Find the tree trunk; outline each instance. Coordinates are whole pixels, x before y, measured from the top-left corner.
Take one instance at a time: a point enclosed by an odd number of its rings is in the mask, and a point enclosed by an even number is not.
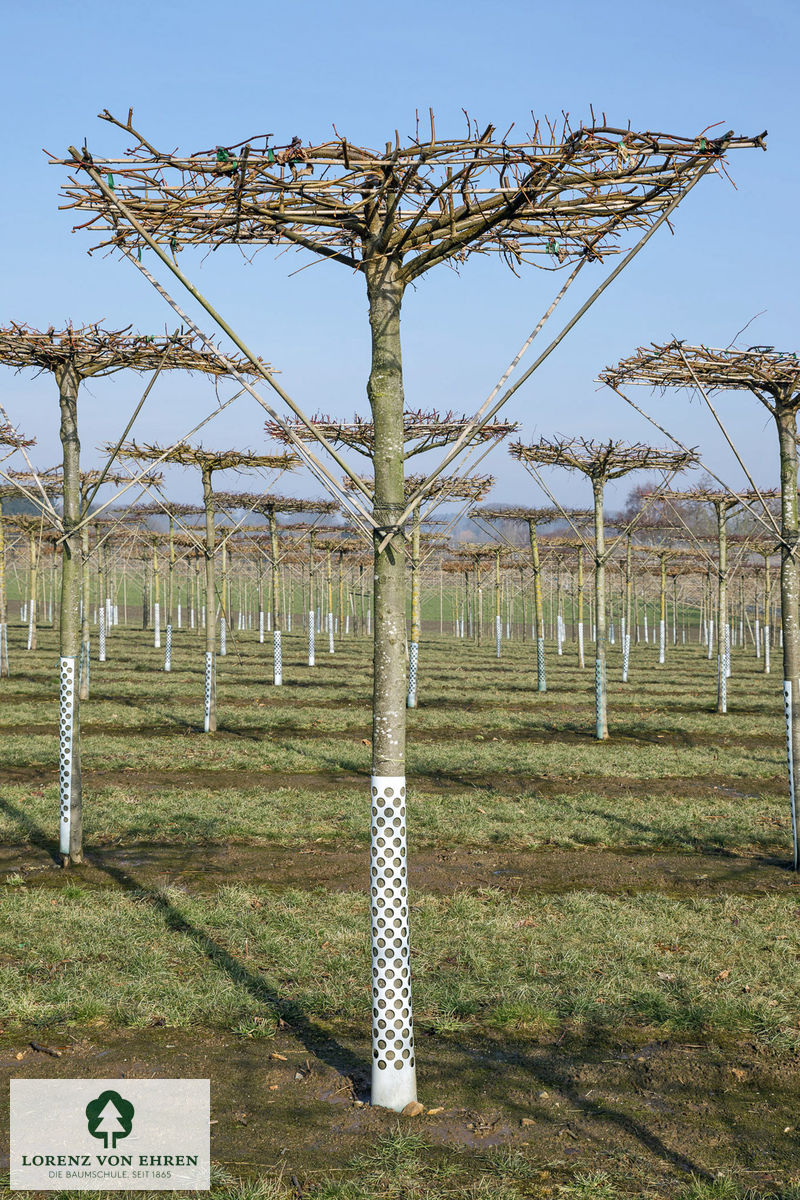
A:
[[[780,584],[781,594],[781,619],[783,634],[784,696],[786,717],[787,749],[793,845],[793,868],[798,869],[798,844],[796,802],[797,786],[800,775],[800,618],[798,595],[798,478],[796,404],[786,402],[776,397],[776,416],[780,444],[782,535]]]
[[[59,727],[60,854],[64,866],[82,863],[82,806],[80,740],[80,702],[78,692],[78,678],[80,647],[80,614],[82,558],[80,533],[74,530],[81,516],[80,448],[77,419],[77,402],[80,380],[72,365],[57,372],[60,408],[60,434],[63,450],[63,517],[64,531],[60,617],[60,648],[59,667],[60,689]]]
[[[173,622],[173,600],[175,557],[174,534],[174,517],[170,513],[169,520],[169,553],[167,590],[165,610],[166,628],[166,637],[164,667],[164,671],[171,671]]]
[[[584,645],[584,581],[583,558],[583,549],[579,546],[578,551],[577,580],[577,631],[578,653],[578,664],[580,669],[585,668]]]
[[[717,698],[716,711],[720,714],[727,713],[727,641],[728,615],[727,592],[727,532],[726,523],[728,506],[723,502],[717,504],[718,538],[718,574],[717,637],[718,652],[717,661]]]
[[[32,528],[29,532],[29,575],[28,618],[28,633],[27,650],[37,650],[37,631],[38,553],[35,532]]]
[[[541,580],[541,571],[535,522],[529,519],[529,535],[534,587],[534,617],[537,659],[537,687],[540,692],[546,692],[546,674],[544,648],[544,619]]]
[[[605,638],[606,634],[605,611],[605,557],[603,503],[604,478],[592,478],[594,501],[595,567],[595,643],[596,647],[595,664],[596,734],[598,740],[608,739],[606,683],[606,653]]]
[[[419,663],[419,647],[421,627],[420,590],[420,508],[418,504],[412,515],[411,578],[411,638],[409,648],[409,661],[407,703],[407,708],[417,708],[418,669]]]
[[[216,635],[215,564],[214,562],[215,542],[214,509],[210,467],[202,466],[203,493],[206,524],[205,551],[206,563],[206,638],[204,704],[204,729],[206,733],[216,732],[217,726],[216,703],[216,673],[215,669]]]
[[[366,267],[372,342],[371,369],[367,389],[374,425],[374,516],[378,527],[374,534],[374,669],[371,802],[371,897],[373,988],[373,1040],[372,1103],[398,1111],[417,1098],[412,1016],[406,853],[405,707],[405,568],[403,534],[396,530],[383,551],[378,546],[404,511],[404,406],[400,322],[403,289],[394,263],[380,256]]]
[[[6,556],[2,506],[2,501],[0,501],[0,678],[9,676],[9,670],[7,640],[7,603],[6,580]]]

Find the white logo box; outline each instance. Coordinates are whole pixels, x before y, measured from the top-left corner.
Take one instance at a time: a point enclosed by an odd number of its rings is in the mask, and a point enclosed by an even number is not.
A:
[[[10,1183],[13,1190],[208,1190],[210,1186],[210,1081],[198,1079],[166,1080],[114,1079],[11,1079],[10,1084]]]

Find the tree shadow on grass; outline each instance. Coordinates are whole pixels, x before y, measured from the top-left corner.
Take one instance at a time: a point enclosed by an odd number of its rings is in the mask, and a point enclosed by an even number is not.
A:
[[[162,891],[142,886],[130,871],[99,859],[94,863],[124,890],[138,899],[146,899],[161,916],[167,929],[189,938],[214,967],[224,972],[237,987],[243,988],[272,1014],[286,1024],[307,1051],[352,1080],[355,1096],[368,1100],[368,1082],[371,1072],[370,1064],[330,1036],[328,1032],[315,1024],[295,1002],[281,995],[266,979],[255,973],[209,935],[189,921]],[[18,806],[0,798],[0,808],[25,829],[32,844],[45,850],[57,861],[52,841],[38,825]]]

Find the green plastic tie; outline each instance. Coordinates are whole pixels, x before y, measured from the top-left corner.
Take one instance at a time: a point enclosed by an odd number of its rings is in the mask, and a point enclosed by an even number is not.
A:
[[[273,148],[268,148],[267,153],[267,159],[268,163],[273,164],[275,163],[275,154]]]
[[[115,190],[115,187],[113,174],[109,173],[107,176],[107,183],[110,189],[113,191]]]

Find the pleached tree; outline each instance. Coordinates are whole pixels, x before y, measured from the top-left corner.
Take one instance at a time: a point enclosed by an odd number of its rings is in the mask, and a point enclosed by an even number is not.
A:
[[[658,470],[672,475],[698,463],[699,459],[694,451],[672,451],[618,441],[598,442],[580,438],[543,440],[533,444],[514,443],[510,448],[510,453],[528,467],[559,466],[584,473],[591,483],[594,504],[595,680],[596,734],[598,740],[608,739],[606,656],[606,605],[605,574],[606,564],[618,541],[618,537],[606,546],[603,503],[605,487],[608,481],[620,478],[635,470]]]
[[[89,504],[82,502],[78,418],[78,393],[83,380],[105,377],[126,369],[138,372],[155,372],[178,369],[203,373],[218,379],[227,373],[215,354],[184,333],[161,337],[132,334],[129,328],[108,331],[98,324],[41,331],[14,322],[0,331],[0,366],[51,373],[58,390],[61,441],[63,450],[62,472],[63,490],[61,519],[62,573],[59,674],[60,712],[59,728],[60,854],[64,865],[82,862],[83,854],[78,677],[80,656],[81,530],[89,520]],[[251,372],[250,363],[240,363],[241,370]],[[111,467],[113,454],[105,466]]]
[[[795,352],[779,352],[772,346],[714,348],[678,341],[638,348],[633,354],[601,372],[599,379],[625,398],[622,388],[630,384],[644,384],[658,389],[681,388],[698,392],[710,407],[710,394],[731,391],[748,391],[755,396],[775,421],[780,463],[780,528],[774,530],[780,541],[781,565],[780,577],[784,675],[784,701],[794,869],[800,870],[800,846],[798,838],[797,793],[800,782],[800,583],[798,579],[800,531],[798,512],[798,483],[797,414],[800,407],[800,360]],[[764,496],[763,510],[767,527],[769,507]]]
[[[212,479],[216,472],[227,470],[243,471],[252,470],[276,471],[281,472],[297,466],[297,459],[290,454],[276,455],[259,455],[245,451],[231,450],[212,450],[183,443],[167,447],[130,442],[122,445],[118,452],[120,458],[142,463],[150,462],[193,467],[199,471],[202,483],[205,524],[203,543],[203,553],[205,560],[205,627],[206,639],[204,681],[204,732],[213,734],[217,728],[216,691],[217,615],[217,593],[215,563],[217,548],[215,525],[216,505]]]
[[[299,137],[276,148],[265,138],[219,147],[188,157],[161,153],[128,121],[118,121],[108,111],[101,115],[136,143],[125,158],[103,161],[72,145],[62,163],[74,172],[65,195],[80,221],[137,267],[139,249],[148,246],[242,349],[244,344],[182,273],[176,256],[189,245],[293,245],[361,274],[366,288],[371,332],[371,361],[367,389],[374,425],[372,514],[375,619],[371,807],[373,836],[370,865],[373,966],[373,1102],[399,1111],[416,1098],[410,974],[405,822],[405,575],[403,525],[414,504],[404,494],[404,393],[400,319],[405,292],[436,265],[464,262],[472,253],[499,253],[514,270],[531,261],[554,267],[568,264],[571,272],[546,317],[586,264],[603,260],[627,230],[637,232],[639,241],[514,385],[502,390],[509,373],[439,463],[437,474],[473,441],[481,426],[553,349],[601,291],[675,209],[683,196],[733,148],[763,146],[763,137],[672,137],[594,123],[575,129],[535,123],[531,134],[515,142],[468,122],[465,137],[437,138],[432,112],[429,136],[396,137],[377,152],[337,137],[321,145],[304,145]],[[261,375],[285,403],[291,400],[266,369]]]

